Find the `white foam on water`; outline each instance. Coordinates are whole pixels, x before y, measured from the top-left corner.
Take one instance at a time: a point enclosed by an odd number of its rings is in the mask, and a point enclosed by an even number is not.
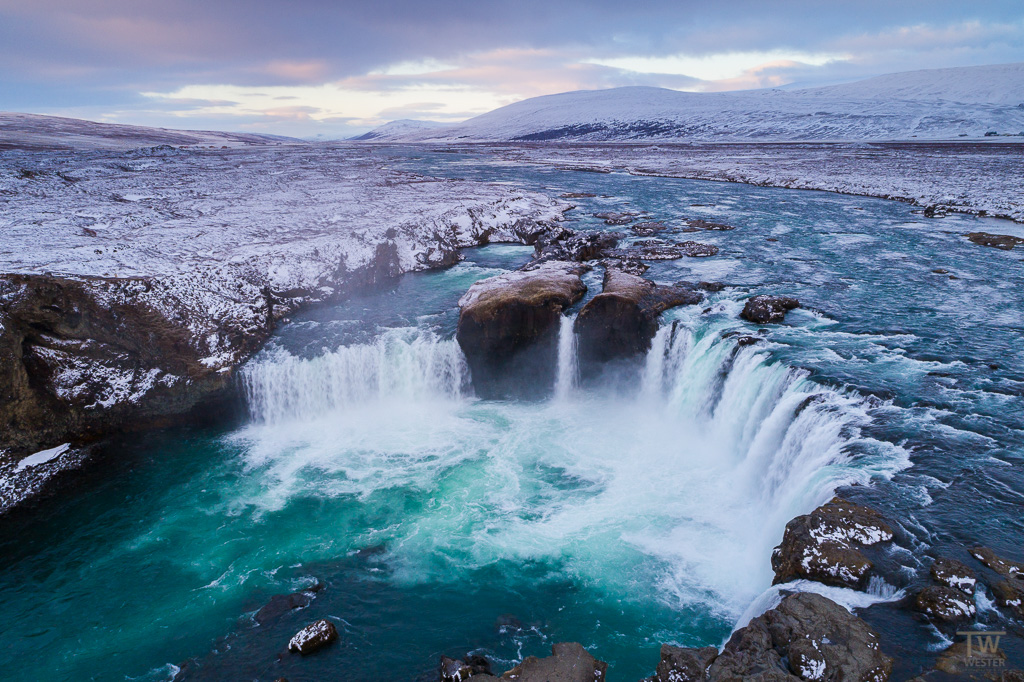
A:
[[[626,395],[576,388],[572,318],[564,318],[561,327],[556,399],[543,402],[479,401],[467,389],[468,372],[457,344],[420,330],[390,330],[374,343],[345,347],[312,359],[300,359],[279,350],[262,356],[245,368],[243,380],[255,422],[237,434],[253,484],[239,504],[278,510],[298,496],[347,496],[376,506],[377,523],[365,529],[364,540],[386,543],[395,581],[457,580],[471,570],[501,562],[540,562],[619,598],[642,603],[657,599],[674,607],[697,605],[734,620],[771,584],[770,554],[789,519],[827,500],[836,486],[890,474],[907,464],[905,451],[861,437],[860,427],[870,419],[860,398],[816,385],[802,372],[773,361],[758,347],[741,348],[699,318],[667,324],[658,332],[639,378],[640,390]]]

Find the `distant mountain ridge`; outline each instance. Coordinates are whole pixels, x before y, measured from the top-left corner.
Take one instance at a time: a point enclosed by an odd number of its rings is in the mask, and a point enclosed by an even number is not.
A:
[[[693,93],[650,87],[631,87],[563,93],[527,99],[450,126],[429,127],[429,122],[402,121],[402,125],[388,124],[366,134],[362,140],[402,142],[691,140],[696,141],[794,141],[980,137],[989,132],[1016,134],[1024,132],[1024,63],[948,68],[890,74],[844,84],[791,90],[769,89],[711,93]]]
[[[297,139],[272,135],[210,131],[191,131],[105,123],[63,117],[9,112],[0,112],[0,149],[128,149],[149,146],[169,145],[178,146],[241,146],[299,142]]]

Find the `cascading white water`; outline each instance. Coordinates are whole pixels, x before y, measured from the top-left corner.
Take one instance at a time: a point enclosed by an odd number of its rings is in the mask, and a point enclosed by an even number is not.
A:
[[[348,406],[384,399],[454,399],[462,397],[468,389],[469,373],[463,354],[454,340],[442,339],[430,332],[411,329],[385,331],[374,343],[344,346],[315,358],[300,358],[280,349],[265,354],[246,365],[241,377],[250,413],[259,422],[272,423],[311,418]]]
[[[246,392],[256,424],[243,432],[249,465],[266,470],[266,487],[244,504],[281,506],[295,494],[424,497],[421,506],[389,502],[385,531],[372,530],[369,540],[389,542],[395,580],[446,580],[501,560],[555,562],[565,571],[628,599],[659,599],[675,605],[696,604],[735,619],[771,583],[770,554],[788,520],[826,500],[836,486],[890,473],[904,464],[904,456],[860,436],[859,427],[868,419],[861,399],[810,382],[805,373],[774,361],[758,346],[742,347],[699,317],[665,323],[656,336],[640,376],[641,390],[622,395],[609,390],[576,388],[574,320],[565,316],[560,327],[555,400],[533,403],[473,400],[467,388],[468,371],[457,343],[414,329],[388,331],[372,344],[344,347],[312,359],[299,359],[279,350],[259,357],[243,372]]]
[[[575,315],[561,315],[558,338],[556,380],[554,396],[556,400],[565,400],[576,385],[578,380],[577,345],[574,329]]]

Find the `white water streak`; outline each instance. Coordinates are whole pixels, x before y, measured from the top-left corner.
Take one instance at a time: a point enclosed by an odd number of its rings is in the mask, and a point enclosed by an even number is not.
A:
[[[557,355],[557,367],[554,396],[556,400],[565,401],[578,383],[577,341],[574,329],[575,316],[563,315],[560,320]]]
[[[468,369],[463,355],[455,341],[442,339],[429,332],[403,329],[386,332],[375,343],[346,346],[312,359],[299,358],[281,350],[259,357],[244,368],[242,379],[250,412],[258,422],[277,423],[293,420],[307,420],[345,407],[382,399],[426,400],[435,399],[459,399],[468,391]]]

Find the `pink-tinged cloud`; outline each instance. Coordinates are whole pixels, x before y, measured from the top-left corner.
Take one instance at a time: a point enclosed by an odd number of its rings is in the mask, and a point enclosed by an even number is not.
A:
[[[329,66],[324,60],[290,61],[283,60],[274,60],[261,67],[257,68],[257,72],[272,76],[276,80],[282,80],[297,83],[321,83],[325,81],[330,71]]]

